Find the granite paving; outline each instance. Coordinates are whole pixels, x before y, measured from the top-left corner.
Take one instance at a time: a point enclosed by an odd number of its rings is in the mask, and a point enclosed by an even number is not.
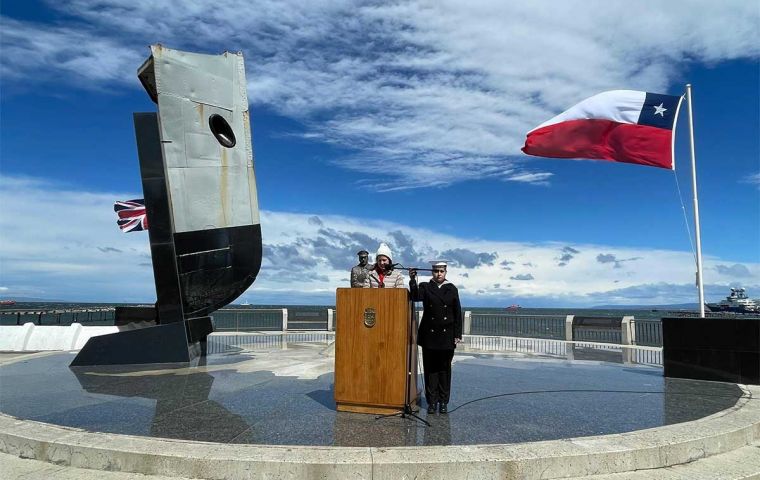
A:
[[[0,411],[14,417],[97,432],[237,444],[369,447],[504,444],[621,433],[691,421],[728,409],[742,397],[743,391],[735,384],[664,378],[661,367],[618,362],[619,353],[601,352],[582,360],[535,354],[466,351],[456,354],[453,369],[453,389],[448,415],[426,413],[423,399],[419,416],[430,424],[413,419],[336,412],[333,396],[333,360],[326,342],[250,345],[231,338],[225,347],[191,365],[153,365],[118,367],[68,367],[75,354],[66,352],[26,357],[0,365]]]

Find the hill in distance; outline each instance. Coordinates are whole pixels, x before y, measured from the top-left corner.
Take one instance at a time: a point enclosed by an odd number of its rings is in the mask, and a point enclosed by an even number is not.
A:
[[[698,303],[685,303],[683,304],[674,304],[652,305],[602,305],[591,307],[593,309],[632,309],[647,310],[651,309],[664,310],[698,310],[699,308]]]

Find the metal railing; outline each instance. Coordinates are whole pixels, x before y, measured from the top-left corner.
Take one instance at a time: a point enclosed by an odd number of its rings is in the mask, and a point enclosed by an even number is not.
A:
[[[214,325],[216,331],[282,331],[285,317],[282,309],[224,309],[218,310],[213,313]]]
[[[207,336],[207,354],[220,353],[224,353],[242,350],[265,350],[275,348],[285,348],[288,343],[315,343],[322,344],[326,346],[334,339],[334,333],[330,332],[283,332],[259,334],[249,333],[232,334],[230,333],[219,332]]]
[[[566,355],[567,343],[561,340],[534,338],[513,338],[502,336],[468,335],[464,337],[464,345],[471,349],[483,351],[504,351],[528,353],[544,353],[554,355]]]
[[[327,330],[328,322],[328,309],[323,307],[299,306],[296,308],[288,308],[288,317],[287,330],[311,330],[322,331]]]
[[[663,365],[662,356],[662,349],[644,349],[638,348],[633,350],[632,351],[632,362],[634,363],[646,365]]]
[[[646,346],[663,346],[662,337],[662,325],[661,321],[645,320],[635,320],[636,344]]]
[[[565,340],[565,315],[559,315],[552,316],[536,315],[483,314],[482,314],[472,313],[471,335],[504,336],[551,339]]]
[[[607,318],[607,323],[594,324],[595,317],[576,317],[572,324],[572,338],[567,330],[566,315],[528,315],[469,312],[466,323],[469,327],[467,334],[485,336],[498,336],[594,342],[616,344],[623,343],[619,318]],[[326,331],[331,321],[333,329],[338,315],[332,308],[314,306],[298,306],[286,308],[224,308],[213,313],[216,331],[225,332],[286,331]],[[39,325],[57,325],[66,326],[76,322],[85,325],[114,325],[116,309],[112,308],[66,309],[39,311],[0,311],[0,325],[22,325],[29,322]],[[635,329],[635,345],[662,347],[662,330],[660,320],[632,320],[632,325]]]
[[[59,310],[37,311],[8,311],[0,312],[0,325],[22,325],[26,323],[32,323],[36,325],[54,325],[67,326],[73,323],[79,323],[83,325],[93,326],[114,325],[115,315],[115,308],[98,308],[95,309]]]
[[[598,360],[657,366],[662,366],[662,349],[649,347],[627,346],[605,343],[577,341],[569,342],[561,340],[474,335],[464,335],[465,352],[515,352],[529,354],[547,355],[557,357],[564,357],[570,360]]]
[[[572,340],[577,341],[616,344],[622,344],[622,317],[582,316],[574,316],[572,327]]]

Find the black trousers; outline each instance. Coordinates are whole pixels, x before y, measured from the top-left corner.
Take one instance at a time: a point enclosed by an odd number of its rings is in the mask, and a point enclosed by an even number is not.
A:
[[[448,350],[440,350],[428,349],[422,348],[425,391],[425,395],[428,405],[433,405],[437,402],[444,403],[449,403],[451,384],[451,365],[454,354],[454,349]]]

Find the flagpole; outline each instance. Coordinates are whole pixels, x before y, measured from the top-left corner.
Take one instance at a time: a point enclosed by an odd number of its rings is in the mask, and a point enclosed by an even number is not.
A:
[[[690,137],[693,199],[693,206],[695,222],[696,253],[697,255],[697,282],[699,298],[699,305],[700,317],[705,317],[705,305],[702,269],[701,233],[700,226],[697,187],[694,136],[691,88],[691,84],[686,84],[686,92],[688,103],[689,133]]]

